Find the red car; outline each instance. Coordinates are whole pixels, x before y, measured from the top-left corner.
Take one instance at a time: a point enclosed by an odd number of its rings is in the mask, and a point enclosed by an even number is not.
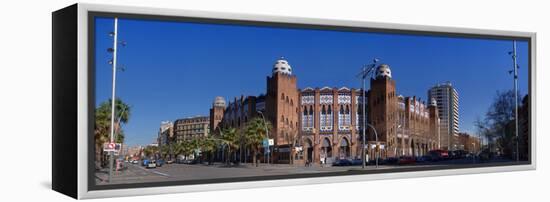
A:
[[[410,156],[404,156],[400,158],[398,162],[399,165],[414,164],[416,160],[415,159],[414,157]]]

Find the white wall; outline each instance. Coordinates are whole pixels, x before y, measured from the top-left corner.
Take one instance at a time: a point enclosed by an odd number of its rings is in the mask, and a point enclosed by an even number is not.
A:
[[[534,171],[392,180],[271,188],[236,190],[230,191],[107,199],[101,201],[148,201],[152,200],[209,201],[334,201],[342,200],[367,201],[371,198],[377,201],[434,201],[438,199],[446,201],[519,201],[548,198],[549,172],[548,167],[549,140],[545,133],[549,127],[548,107],[542,104],[548,101],[548,91],[542,89],[550,84],[548,68],[550,42],[549,6],[534,0],[512,1],[505,0],[497,1],[463,0],[452,3],[437,0],[427,1],[379,1],[362,3],[343,0],[322,2],[290,0],[249,1],[241,0],[224,1],[202,0],[186,2],[182,0],[122,0],[115,3],[125,5],[144,6],[245,13],[384,22],[523,31],[538,32],[538,84],[538,118],[537,139],[538,169]],[[51,12],[75,2],[63,0],[51,1],[1,1],[0,24],[0,133],[2,139],[0,171],[1,201],[22,200],[61,201],[70,199],[48,189],[51,182]],[[113,1],[102,0],[82,2],[108,3]],[[17,152],[24,161],[11,157]]]

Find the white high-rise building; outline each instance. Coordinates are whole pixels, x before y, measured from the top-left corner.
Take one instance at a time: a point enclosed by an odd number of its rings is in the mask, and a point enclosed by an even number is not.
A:
[[[455,150],[457,149],[457,145],[459,130],[459,97],[458,93],[449,81],[445,83],[438,84],[428,90],[428,96],[430,100],[434,99],[437,103],[437,107],[440,119],[440,144],[442,149]]]

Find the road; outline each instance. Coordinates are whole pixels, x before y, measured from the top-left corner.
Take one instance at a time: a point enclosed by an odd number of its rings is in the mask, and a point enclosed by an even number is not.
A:
[[[356,166],[336,167],[332,166],[326,167],[314,166],[308,167],[283,164],[278,164],[270,165],[262,164],[258,167],[249,164],[245,164],[237,166],[228,167],[218,163],[210,166],[199,164],[192,165],[184,164],[166,164],[158,168],[148,169],[138,164],[125,163],[126,168],[121,171],[113,172],[112,183],[107,182],[108,176],[106,169],[95,173],[97,185],[138,183],[172,181],[195,180],[246,177],[279,175],[300,174],[335,172],[339,172],[353,170],[359,170],[362,166]],[[420,163],[406,166],[390,165],[381,165],[377,168],[372,165],[367,166],[367,170],[376,170],[397,168],[416,167],[450,166],[460,164],[472,164],[472,159],[458,159],[458,160],[434,162],[435,163]]]

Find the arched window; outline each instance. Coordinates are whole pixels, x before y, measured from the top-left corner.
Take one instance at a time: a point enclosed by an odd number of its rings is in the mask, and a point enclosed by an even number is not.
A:
[[[284,92],[283,94],[282,92],[281,100],[284,100],[285,98]]]

